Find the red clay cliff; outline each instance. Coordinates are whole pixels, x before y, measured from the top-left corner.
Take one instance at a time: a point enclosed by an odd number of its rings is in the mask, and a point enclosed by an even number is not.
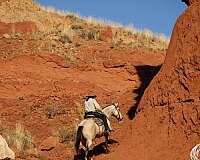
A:
[[[177,160],[190,159],[190,151],[195,145],[200,143],[200,26],[200,0],[188,0],[190,7],[178,18],[174,28],[168,51],[166,57],[165,61],[159,73],[154,78],[145,92],[138,106],[138,113],[133,123],[132,137],[118,148],[118,150],[112,155],[111,159],[129,159],[136,160],[140,159],[145,160]]]

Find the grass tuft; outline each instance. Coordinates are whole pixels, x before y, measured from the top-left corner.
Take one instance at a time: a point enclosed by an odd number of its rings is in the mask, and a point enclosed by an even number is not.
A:
[[[15,130],[11,131],[12,132],[8,135],[7,136],[8,144],[12,146],[14,145],[19,152],[24,152],[28,149],[31,148],[32,144],[33,144],[32,141],[32,137],[29,131],[25,130],[22,126],[21,124],[17,123],[16,126]]]

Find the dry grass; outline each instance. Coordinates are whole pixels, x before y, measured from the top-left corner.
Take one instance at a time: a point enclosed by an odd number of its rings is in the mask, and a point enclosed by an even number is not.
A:
[[[74,51],[70,49],[68,51],[64,53],[64,59],[67,61],[65,62],[71,64],[75,63],[75,59],[76,60],[74,55]]]
[[[8,129],[8,128],[5,123],[4,124],[1,120],[0,122],[0,135],[4,135],[3,136],[7,133]]]
[[[71,30],[71,26],[67,25],[69,26],[64,26],[63,30],[61,32],[61,36],[60,41],[63,43],[72,43],[73,42],[73,38],[74,34],[72,28]]]
[[[81,37],[82,38],[88,40],[96,40],[94,41],[100,40],[99,36],[100,38],[100,30],[94,29],[93,30],[85,31],[82,32]]]
[[[134,39],[124,38],[124,43],[132,47],[142,47],[149,48],[155,50],[162,50],[162,51],[167,49],[168,48],[168,44],[169,42],[168,38],[161,34],[155,34],[149,30],[146,29],[142,31],[134,31],[131,33],[134,38],[132,38]]]
[[[139,30],[130,25],[128,26],[124,26],[118,23],[103,19],[99,18],[89,17],[83,17],[78,14],[65,11],[58,10],[53,7],[44,7],[29,0],[18,0],[10,2],[3,2],[0,8],[0,21],[6,22],[27,21],[31,21],[35,22],[39,29],[43,34],[38,35],[41,36],[39,39],[44,39],[49,40],[47,43],[41,42],[41,48],[45,48],[42,46],[46,46],[49,48],[48,51],[56,52],[60,54],[61,51],[58,51],[57,48],[61,47],[67,43],[77,43],[73,40],[79,36],[78,31],[80,29],[84,29],[81,35],[84,39],[88,40],[92,40],[99,41],[99,34],[102,28],[109,26],[112,28],[113,36],[112,42],[114,47],[117,47],[121,45],[124,45],[128,47],[142,47],[154,50],[166,50],[168,47],[169,40],[166,36],[154,33],[148,30]],[[53,47],[50,43],[51,37],[58,37],[55,41],[59,38],[60,42],[56,43],[57,47]],[[76,28],[76,32],[74,31]]]
[[[28,133],[28,131],[24,129],[22,125],[18,123],[17,125],[16,123],[16,127],[15,130],[10,131],[10,132],[7,136],[7,140],[9,145],[12,146],[14,146],[17,150],[17,151],[21,152],[25,152],[28,149],[30,149],[33,143],[32,142],[32,137],[30,133],[29,131]]]

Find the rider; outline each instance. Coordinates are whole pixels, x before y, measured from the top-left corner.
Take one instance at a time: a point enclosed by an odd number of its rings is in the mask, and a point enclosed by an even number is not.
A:
[[[104,113],[103,115],[102,109],[96,100],[96,95],[93,93],[89,93],[85,98],[85,118],[92,116],[90,115],[97,117],[95,118],[99,118],[103,121],[105,128],[105,134],[109,134],[110,133],[110,129],[108,125],[107,118],[105,115]]]

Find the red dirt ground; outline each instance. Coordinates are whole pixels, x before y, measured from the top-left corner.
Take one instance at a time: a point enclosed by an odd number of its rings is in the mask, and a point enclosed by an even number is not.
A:
[[[42,141],[51,136],[56,136],[59,127],[66,126],[73,124],[78,124],[80,120],[77,114],[77,104],[83,106],[83,97],[87,92],[92,90],[96,92],[100,104],[104,106],[113,102],[119,102],[122,111],[124,116],[124,121],[118,125],[115,119],[111,120],[115,129],[110,138],[119,142],[119,144],[131,134],[132,130],[132,123],[129,117],[133,118],[134,115],[128,114],[130,109],[134,110],[143,92],[150,80],[154,77],[165,58],[165,54],[141,49],[133,50],[124,48],[120,49],[112,49],[103,42],[100,44],[80,47],[76,54],[76,64],[68,64],[64,59],[54,54],[46,53],[39,53],[35,54],[31,53],[22,54],[18,53],[5,57],[0,60],[0,119],[13,129],[18,122],[31,132],[37,151],[42,142]],[[69,145],[59,143],[56,148],[48,152],[38,151],[40,154],[53,159],[65,159],[70,157],[74,154]],[[4,38],[0,38],[2,53],[6,53],[6,51],[12,48],[13,52],[19,46],[16,41],[11,43]],[[60,114],[56,115],[52,118],[47,118],[48,107],[58,109]],[[102,153],[98,149],[99,155],[94,157],[94,159],[104,159],[109,156]],[[118,144],[110,145],[111,153],[117,148]],[[103,139],[99,139],[96,144],[99,144]],[[19,155],[17,159],[22,159]]]

